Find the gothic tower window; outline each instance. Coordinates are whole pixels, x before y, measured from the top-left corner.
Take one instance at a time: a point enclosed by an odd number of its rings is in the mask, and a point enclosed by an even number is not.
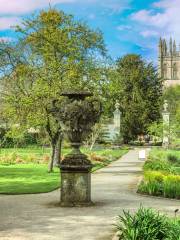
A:
[[[173,74],[173,80],[176,80],[177,78],[177,66],[175,62],[173,65],[173,70],[172,68],[173,72],[172,70]]]
[[[164,64],[163,66],[162,77],[165,79],[167,79],[167,64]]]

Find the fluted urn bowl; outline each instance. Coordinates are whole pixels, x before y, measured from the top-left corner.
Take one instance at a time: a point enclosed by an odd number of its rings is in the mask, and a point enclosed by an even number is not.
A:
[[[66,155],[65,159],[64,159],[60,165],[83,166],[91,167],[91,164],[86,155],[81,153],[80,148],[83,142],[88,136],[90,134],[95,123],[99,120],[101,112],[101,106],[99,101],[93,97],[93,93],[82,91],[84,92],[76,92],[70,91],[72,92],[64,92],[61,96],[67,97],[61,109],[59,116],[61,122],[64,126],[64,131],[68,138],[70,142],[73,149],[70,154]]]

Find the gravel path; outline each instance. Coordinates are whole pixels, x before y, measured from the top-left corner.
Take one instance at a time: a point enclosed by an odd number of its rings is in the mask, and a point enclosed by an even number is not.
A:
[[[102,169],[99,170],[92,175],[92,199],[95,205],[90,207],[76,208],[61,208],[57,206],[59,199],[59,190],[49,193],[44,194],[16,195],[12,196],[4,195],[0,195],[0,239],[7,240],[110,240],[115,230],[113,226],[116,220],[116,216],[122,213],[122,209],[128,209],[134,211],[142,204],[143,206],[152,207],[160,210],[170,215],[173,215],[173,211],[180,206],[180,201],[143,196],[136,194],[136,188],[142,169],[142,160],[138,160],[138,150],[131,150],[119,160]]]

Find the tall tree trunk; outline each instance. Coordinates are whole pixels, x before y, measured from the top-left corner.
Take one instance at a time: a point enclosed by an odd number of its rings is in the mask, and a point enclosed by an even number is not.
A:
[[[58,164],[59,166],[61,153],[62,133],[61,128],[56,119],[55,123],[51,123],[54,124],[52,125],[57,124],[57,130],[54,132],[51,127],[50,119],[48,114],[48,110],[46,108],[47,114],[47,119],[46,130],[49,136],[49,137],[51,144],[52,150],[51,159],[48,168],[48,172],[52,172],[53,170],[53,166],[56,164]]]
[[[52,148],[51,159],[49,163],[48,170],[48,172],[53,172],[54,159],[55,153],[55,149],[56,145],[55,144],[51,144]]]
[[[54,162],[53,160],[54,166],[55,166],[59,167],[60,165],[61,158],[61,154],[62,140],[62,134],[60,133],[58,138],[58,142],[57,140],[55,147]]]
[[[51,140],[52,151],[51,158],[49,165],[48,172],[52,172],[54,166],[58,166],[59,168],[60,164],[61,155],[62,139],[62,134],[61,132],[57,132],[53,138]]]

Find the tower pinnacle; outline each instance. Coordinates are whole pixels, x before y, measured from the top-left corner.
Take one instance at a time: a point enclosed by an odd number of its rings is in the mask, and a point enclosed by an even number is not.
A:
[[[176,43],[174,39],[173,46],[173,54],[176,55]]]
[[[171,56],[173,51],[172,40],[172,36],[170,39],[169,45],[169,49]]]

